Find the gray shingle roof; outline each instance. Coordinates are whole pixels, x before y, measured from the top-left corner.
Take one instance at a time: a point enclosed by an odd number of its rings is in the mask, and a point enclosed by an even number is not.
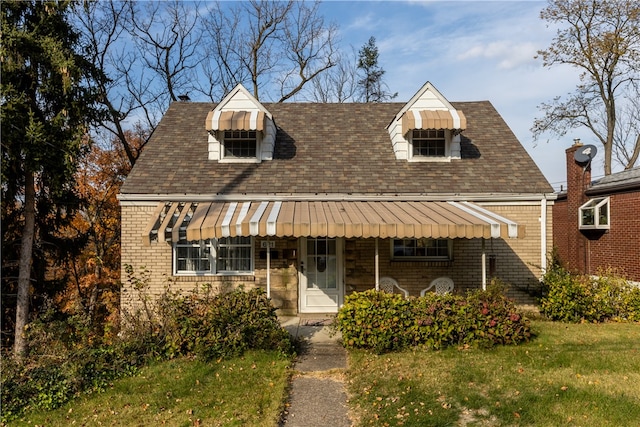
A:
[[[319,193],[388,194],[407,193],[428,195],[478,193],[552,193],[551,186],[489,101],[452,103],[455,108],[463,111],[467,119],[467,128],[462,134],[462,159],[444,163],[396,161],[386,127],[404,103],[352,104],[280,103],[263,105],[272,113],[278,129],[274,159],[257,164],[219,163],[208,159],[205,118],[215,104],[205,103],[174,102],[158,126],[121,190],[123,194],[260,194]]]
[[[632,190],[640,188],[640,167],[636,167],[634,168],[611,174],[593,182],[590,188],[585,192],[589,195],[596,194],[612,193],[618,191],[623,191]]]

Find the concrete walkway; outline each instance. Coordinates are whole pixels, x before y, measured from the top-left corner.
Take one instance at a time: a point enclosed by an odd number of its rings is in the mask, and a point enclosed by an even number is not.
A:
[[[303,350],[295,362],[289,400],[286,407],[281,427],[348,427],[352,425],[348,415],[347,398],[344,382],[344,372],[347,367],[346,351],[338,341],[340,336],[330,336],[328,324],[330,320],[320,318],[316,319],[303,319],[295,318],[282,319],[283,326],[295,337],[303,340]]]

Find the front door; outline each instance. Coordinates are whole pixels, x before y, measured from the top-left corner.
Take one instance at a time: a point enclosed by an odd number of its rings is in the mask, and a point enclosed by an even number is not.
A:
[[[300,313],[336,313],[342,303],[343,293],[342,240],[326,238],[301,238],[300,259],[299,271],[300,277],[299,283]]]

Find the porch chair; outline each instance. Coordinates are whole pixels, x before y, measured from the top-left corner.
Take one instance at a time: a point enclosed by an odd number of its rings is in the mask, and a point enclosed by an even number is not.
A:
[[[435,288],[435,294],[446,294],[452,292],[454,288],[454,284],[453,280],[447,277],[440,277],[433,280],[428,287],[422,290],[420,294],[423,297],[429,289]]]
[[[409,298],[409,292],[399,286],[397,281],[390,277],[383,277],[379,279],[379,289],[382,291],[393,294],[396,288],[404,294],[405,298]]]

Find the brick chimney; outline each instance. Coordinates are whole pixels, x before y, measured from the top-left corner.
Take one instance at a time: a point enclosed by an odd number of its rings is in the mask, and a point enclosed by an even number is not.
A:
[[[574,144],[566,150],[566,162],[567,184],[567,190],[568,198],[578,195],[580,200],[582,200],[583,194],[590,184],[591,180],[591,163],[581,164],[575,161],[574,155],[577,150],[583,146],[579,139],[574,139]]]
[[[586,238],[579,230],[578,214],[580,206],[586,202],[585,190],[589,187],[591,180],[591,163],[581,164],[575,161],[574,156],[575,152],[584,145],[576,138],[573,145],[566,150],[567,197],[567,220],[568,224],[567,235],[568,252],[566,255],[569,269],[577,269],[581,271],[586,271],[586,265],[585,265],[587,245]]]

